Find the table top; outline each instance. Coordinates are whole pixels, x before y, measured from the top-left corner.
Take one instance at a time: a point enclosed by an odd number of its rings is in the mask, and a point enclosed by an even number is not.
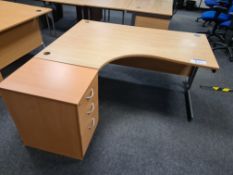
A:
[[[41,1],[56,3],[70,5],[78,5],[83,6],[84,5],[83,2],[85,1],[81,0],[43,0]]]
[[[73,104],[78,104],[82,98],[87,88],[94,79],[98,72],[96,69],[92,69],[55,62],[36,58],[33,58],[24,65],[19,68],[19,69],[2,81],[0,85],[0,89],[5,89],[11,91],[23,93],[41,97],[44,98],[51,99]]]
[[[27,5],[16,3],[4,1],[0,1],[0,32],[4,31],[8,29],[16,26],[33,19],[50,12],[52,11],[51,9],[42,7]]]
[[[72,5],[76,5],[92,7],[106,8],[109,9],[122,10],[134,12],[140,12],[150,14],[155,14],[165,16],[172,16],[173,6],[173,0],[44,0],[42,1],[51,2],[65,4]]]
[[[200,67],[204,67],[212,69],[218,69],[219,67],[215,57],[207,39],[204,34],[196,34],[192,33],[162,30],[114,24],[92,21],[82,20],[59,38],[38,54],[37,57],[50,60],[87,67],[99,69],[110,62],[117,59],[129,57],[145,57],[155,59],[165,60],[171,62]]]
[[[126,10],[126,8],[130,5],[131,1],[132,0],[81,0],[83,1],[83,5],[90,7],[94,7],[105,8],[109,9],[122,10]]]
[[[139,0],[131,0],[131,2],[127,8],[128,11],[139,12],[151,14],[155,14],[165,16],[172,16],[173,12],[173,0],[143,0],[145,1]]]

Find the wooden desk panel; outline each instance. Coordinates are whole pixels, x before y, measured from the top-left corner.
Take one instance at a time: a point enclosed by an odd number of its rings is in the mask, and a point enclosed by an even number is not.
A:
[[[52,11],[51,9],[42,7],[33,6],[21,4],[10,2],[4,1],[0,1],[0,32],[10,29],[18,25],[28,21],[39,17]]]
[[[172,16],[173,10],[172,12],[173,6],[173,0],[131,0],[131,3],[128,5],[127,10],[129,11],[143,13],[151,14],[170,17]]]
[[[87,21],[83,20],[76,25],[66,33],[38,54],[37,57],[50,60],[93,68],[100,69],[106,64],[118,59],[133,57],[148,57],[152,59],[158,59],[184,65],[191,66],[204,67],[212,69],[218,69],[219,67],[208,41],[205,35],[197,35],[193,33],[169,31],[164,30],[152,29],[137,27],[127,26],[91,21]],[[207,62],[205,64],[197,64],[192,62],[193,59],[201,59]],[[45,52],[49,52],[51,54],[44,55]]]
[[[41,52],[37,57],[31,60],[0,83],[0,87],[3,98],[16,124],[25,145],[30,146],[51,152],[79,159],[83,158],[99,121],[98,108],[98,71],[106,64],[112,62],[116,64],[120,64],[138,67],[189,76],[189,81],[185,84],[184,89],[186,102],[189,107],[185,107],[192,118],[192,112],[190,96],[190,89],[198,67],[204,67],[212,69],[218,69],[218,65],[211,49],[205,35],[196,35],[192,33],[176,32],[135,27],[89,21],[82,21]],[[205,65],[191,62],[193,58],[203,59],[206,63]]]
[[[134,17],[133,21],[135,26],[146,27],[150,28],[165,29],[167,30],[169,26],[171,18],[173,14],[173,0],[147,0],[143,1],[139,0],[132,0],[130,4],[127,9],[132,12],[134,13]]]
[[[38,19],[34,19],[24,23],[12,28],[11,30],[7,30],[0,33],[0,70],[2,69],[16,60],[21,57],[30,52],[41,45],[42,45],[43,41],[42,40]]]
[[[26,93],[30,95],[37,96],[44,98],[52,99],[68,103],[75,104],[79,103],[89,84],[95,77],[98,71],[99,70],[84,68],[66,64],[62,64],[43,60],[36,58],[34,58],[20,68],[14,73],[8,77],[1,84],[2,89],[6,88],[9,90],[17,92]]]
[[[99,114],[98,113],[98,71],[94,69],[86,68],[34,58],[28,62],[3,81],[0,85],[1,93],[6,104],[16,125],[24,144],[28,146],[78,159],[83,159],[84,156],[98,123]]]
[[[109,9],[120,10],[125,10],[127,6],[131,3],[131,0],[82,0],[82,1],[85,6],[92,7],[96,7]]]
[[[0,59],[0,70],[16,60],[36,48],[43,44],[38,19],[39,16],[46,14],[52,11],[51,9],[47,8],[33,6],[20,4],[11,2],[4,1],[0,1]]]

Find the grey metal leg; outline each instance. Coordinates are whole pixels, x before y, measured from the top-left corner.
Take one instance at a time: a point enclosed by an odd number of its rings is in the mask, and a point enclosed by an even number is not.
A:
[[[122,24],[124,24],[125,18],[125,11],[122,11]]]
[[[108,22],[110,22],[110,9],[108,9]]]
[[[185,95],[186,106],[187,116],[188,121],[192,121],[194,117],[193,116],[193,111],[191,97],[190,91],[193,81],[198,70],[198,68],[196,67],[194,67],[189,78],[187,82],[184,83]]]
[[[84,9],[83,6],[81,11],[82,17],[82,19],[85,19]]]
[[[87,9],[88,13],[88,20],[91,20],[91,9],[89,8]]]
[[[51,15],[51,19],[53,30],[54,35],[56,36],[56,31],[54,18],[52,13]]]
[[[47,13],[45,16],[46,17],[46,21],[49,32],[51,35],[51,29],[49,19],[49,17]]]
[[[102,20],[105,21],[105,9],[103,9],[102,13],[103,17]]]
[[[131,25],[134,26],[135,25],[135,21],[136,15],[135,13],[132,13]]]
[[[55,36],[56,34],[55,22],[54,19],[53,14],[51,11],[51,24],[52,22],[53,32]],[[46,16],[46,21],[48,28],[50,35],[51,33],[51,29],[49,17],[49,14],[44,15]],[[47,6],[46,2],[43,1],[44,6],[47,7]]]

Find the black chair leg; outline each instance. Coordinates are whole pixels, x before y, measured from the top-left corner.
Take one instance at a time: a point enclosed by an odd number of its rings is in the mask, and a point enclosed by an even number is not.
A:
[[[208,21],[205,21],[202,25],[202,27],[206,27],[206,25]]]
[[[201,18],[202,17],[197,17],[195,21],[198,22],[199,22],[199,21]]]
[[[229,55],[229,59],[232,63],[233,59],[233,53],[232,48],[228,46],[227,48]]]

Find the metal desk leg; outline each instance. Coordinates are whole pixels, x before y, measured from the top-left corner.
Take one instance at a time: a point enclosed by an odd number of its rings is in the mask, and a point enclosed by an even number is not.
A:
[[[194,67],[189,78],[187,82],[184,83],[185,95],[186,106],[187,116],[188,121],[192,121],[193,119],[193,111],[191,97],[190,90],[194,79],[198,69],[197,67]]]
[[[132,13],[131,24],[133,27],[135,24],[136,14],[134,13]]]
[[[125,18],[125,11],[122,11],[122,24],[124,24]]]
[[[91,10],[92,9],[88,8],[87,7],[88,17],[87,16],[88,20],[91,20]]]
[[[45,16],[48,29],[50,34],[51,34],[51,28],[49,20],[49,17],[47,13]],[[43,1],[44,8],[45,7],[47,7],[47,5],[45,1]]]
[[[108,22],[110,22],[110,9],[108,9]]]
[[[54,35],[56,36],[56,31],[54,18],[52,12],[51,14],[51,19],[53,30]]]
[[[55,36],[56,34],[55,22],[54,19],[53,14],[51,11],[51,19],[53,30]],[[50,35],[51,33],[51,29],[49,17],[49,14],[46,14],[46,21],[48,28]],[[47,5],[46,2],[43,1],[44,6],[47,7],[49,6]]]
[[[47,13],[45,16],[46,17],[46,21],[49,32],[51,35],[51,29],[49,19],[49,17]]]

